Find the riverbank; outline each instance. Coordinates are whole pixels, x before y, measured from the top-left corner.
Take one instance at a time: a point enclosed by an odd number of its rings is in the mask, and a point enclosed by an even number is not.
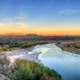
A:
[[[70,52],[74,54],[79,54],[80,56],[80,41],[76,42],[60,42],[59,44],[55,44],[63,50]]]

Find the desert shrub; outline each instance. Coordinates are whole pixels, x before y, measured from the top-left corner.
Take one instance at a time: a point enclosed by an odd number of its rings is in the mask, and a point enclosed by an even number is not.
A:
[[[9,45],[0,45],[0,51],[5,51],[9,50]]]
[[[38,41],[26,41],[28,42],[23,42],[19,43],[19,46],[22,48],[32,47],[33,46],[42,44],[46,44],[48,42]]]
[[[16,67],[13,69],[8,71],[6,75],[9,76],[7,77],[11,79],[9,80],[60,80],[60,76],[56,71],[43,66],[42,64],[39,64],[35,62],[31,61],[18,59],[16,62]]]

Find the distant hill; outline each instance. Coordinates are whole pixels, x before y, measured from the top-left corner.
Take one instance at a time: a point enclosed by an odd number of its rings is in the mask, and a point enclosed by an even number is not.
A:
[[[50,40],[53,41],[51,40],[57,41],[62,40],[66,41],[64,40],[80,40],[80,36],[45,36],[34,34],[29,34],[25,35],[0,35],[0,41],[3,40],[1,41],[8,40],[25,40],[23,41],[32,40],[30,41],[35,40],[45,40],[46,41]]]

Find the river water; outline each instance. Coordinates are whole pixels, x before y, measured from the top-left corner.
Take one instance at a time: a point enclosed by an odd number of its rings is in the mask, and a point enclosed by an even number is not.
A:
[[[41,52],[41,53],[38,57],[38,58],[41,62],[41,63],[45,64],[44,65],[56,70],[57,72],[61,74],[62,78],[62,80],[80,80],[80,55],[75,54],[65,51],[62,50],[54,44],[48,44],[46,45],[40,45],[36,46],[32,52]]]
[[[30,51],[24,49],[20,50],[7,52],[8,54],[7,53],[8,57],[10,54],[10,57],[13,63],[14,61],[14,59],[19,58],[27,59],[34,60],[38,59],[40,62],[46,66],[48,66],[50,68],[55,69],[60,75],[61,73],[62,79],[63,80],[80,80],[80,55],[79,55],[65,51],[64,51],[58,47],[54,44],[48,44],[44,45],[38,45],[36,46]],[[12,52],[12,56],[11,54]]]

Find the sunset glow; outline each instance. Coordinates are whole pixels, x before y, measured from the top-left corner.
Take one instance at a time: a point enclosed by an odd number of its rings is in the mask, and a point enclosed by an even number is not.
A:
[[[8,34],[19,35],[31,34],[34,33],[32,34],[47,35],[80,35],[80,4],[79,6],[80,1],[78,0],[37,0],[39,1],[35,0],[33,3],[33,1],[25,0],[1,0],[0,3],[0,35],[4,35]]]
[[[0,28],[0,34],[26,35],[25,34],[30,34],[33,33],[33,34],[39,34],[39,35],[80,35],[80,28],[73,27],[72,28],[70,27],[70,28],[67,28],[67,27],[60,27],[60,28],[57,27],[57,28],[55,27],[55,28],[53,27],[52,28],[49,28],[49,26],[46,27],[37,27],[35,28],[28,25],[14,25],[14,26],[13,25],[11,26],[10,27],[8,25],[5,25],[5,26]],[[6,26],[6,27],[5,27]]]

